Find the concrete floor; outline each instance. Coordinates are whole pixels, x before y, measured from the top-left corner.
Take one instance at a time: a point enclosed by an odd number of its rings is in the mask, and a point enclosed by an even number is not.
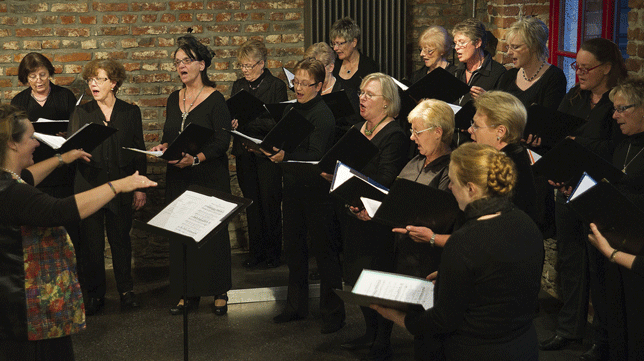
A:
[[[362,316],[357,306],[347,304],[347,325],[335,334],[322,335],[319,331],[322,323],[315,311],[318,303],[318,298],[311,298],[311,315],[308,319],[277,325],[272,322],[272,317],[279,313],[284,304],[282,300],[274,301],[230,304],[228,314],[221,317],[212,314],[213,298],[203,298],[199,310],[189,315],[189,360],[286,360],[290,361],[309,360],[360,360],[367,351],[349,352],[338,347],[342,342],[360,336],[364,331]],[[109,290],[104,311],[87,319],[87,330],[73,337],[76,360],[183,360],[182,316],[170,316],[168,309],[176,300],[168,299],[167,268],[149,269],[135,269],[135,289],[142,303],[141,309],[125,313],[119,312],[119,299],[113,283],[113,275],[108,271]],[[271,287],[285,285],[288,271],[286,265],[270,270],[247,270],[238,266],[245,255],[233,255],[233,285],[237,288]],[[554,318],[560,305],[557,300],[542,292],[540,299],[541,310],[535,321],[539,338],[544,339],[551,335],[555,327]],[[393,360],[413,360],[412,336],[401,327],[395,327],[392,340],[395,355]],[[584,345],[575,345],[566,350],[540,353],[540,360],[551,361],[577,360],[578,356],[589,346],[587,340]]]

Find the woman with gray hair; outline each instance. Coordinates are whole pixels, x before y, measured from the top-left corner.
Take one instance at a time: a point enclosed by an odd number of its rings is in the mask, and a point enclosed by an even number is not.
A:
[[[253,200],[253,204],[246,209],[249,237],[249,257],[241,263],[245,268],[253,268],[264,262],[268,268],[274,268],[280,265],[282,242],[281,212],[282,190],[282,173],[280,167],[263,156],[259,156],[245,149],[239,139],[234,139],[231,153],[235,156],[238,183],[245,197]],[[232,84],[231,96],[241,91],[246,91],[266,104],[279,103],[288,99],[286,85],[283,81],[276,77],[266,67],[267,47],[260,40],[248,40],[238,49],[237,58],[243,75]],[[249,121],[237,129],[249,136],[262,139],[277,122],[266,112],[254,119],[245,119]],[[238,119],[232,119],[232,125],[235,130],[238,126]]]
[[[439,26],[431,26],[424,30],[420,36],[418,41],[420,57],[424,64],[421,68],[414,72],[410,78],[412,84],[416,82],[433,70],[440,67],[446,70],[452,74],[457,69],[454,65],[447,61],[446,57],[450,50],[452,41],[451,37],[443,27]]]
[[[452,33],[454,40],[454,45],[457,56],[460,62],[454,74],[457,78],[472,87],[469,93],[464,96],[456,103],[461,106],[488,90],[495,89],[501,76],[506,72],[505,67],[492,59],[492,56],[484,50],[487,42],[487,36],[485,27],[479,19],[470,18],[459,23],[453,28]]]
[[[548,50],[547,45],[549,31],[546,25],[538,18],[530,17],[525,17],[512,24],[506,35],[508,57],[511,57],[514,67],[501,76],[497,89],[508,92],[516,96],[523,103],[526,108],[533,104],[537,104],[555,110],[565,95],[566,89],[566,78],[563,71],[559,68],[547,63]],[[532,134],[527,141],[536,146],[540,145],[540,139],[533,143]]]
[[[363,54],[357,49],[360,39],[361,31],[358,25],[349,17],[345,17],[336,21],[331,28],[329,36],[331,46],[336,53],[338,57],[335,62],[335,66],[333,72],[334,77],[344,79],[347,87],[353,90],[358,90],[363,78],[367,75],[378,71],[379,67],[375,61]]]
[[[380,73],[373,73],[364,78],[360,87],[360,115],[366,120],[354,126],[380,150],[360,172],[386,187],[390,187],[393,182],[407,161],[408,139],[401,127],[394,119],[400,109],[400,100],[397,87],[390,76]],[[355,207],[350,207],[351,214],[346,215],[344,249],[344,279],[347,284],[354,285],[363,269],[394,271],[394,235],[389,227],[370,221],[366,212]],[[361,307],[366,325],[365,335],[340,345],[346,349],[370,348],[367,360],[385,360],[390,358],[393,353],[390,342],[390,337],[393,324],[383,318],[367,307]]]

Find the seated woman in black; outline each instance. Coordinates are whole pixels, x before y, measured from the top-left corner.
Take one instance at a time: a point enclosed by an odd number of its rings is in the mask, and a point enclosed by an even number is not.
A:
[[[510,200],[517,176],[512,160],[503,153],[489,146],[468,142],[452,152],[449,170],[450,187],[460,207],[464,211],[466,221],[450,238],[444,249],[436,281],[434,307],[424,312],[404,312],[375,305],[371,306],[378,312],[415,335],[443,338],[445,360],[469,361],[538,360],[538,346],[536,333],[532,319],[539,291],[544,253],[541,233],[532,220],[523,212],[515,207]]]

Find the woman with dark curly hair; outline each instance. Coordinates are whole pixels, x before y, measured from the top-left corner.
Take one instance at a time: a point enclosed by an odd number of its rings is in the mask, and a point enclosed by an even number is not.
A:
[[[137,171],[142,175],[146,175],[146,159],[143,155],[122,149],[125,147],[145,149],[143,138],[141,114],[139,107],[118,99],[116,93],[126,78],[126,72],[123,65],[113,60],[93,60],[86,65],[82,73],[83,79],[87,81],[94,100],[77,107],[70,120],[68,133],[72,134],[86,124],[95,123],[118,129],[114,134],[95,149],[89,163],[78,163],[74,187],[76,193],[88,190],[106,182],[118,179]],[[136,191],[132,194],[120,194],[91,216],[81,222],[79,253],[82,286],[87,293],[86,314],[91,315],[99,311],[104,305],[106,289],[105,266],[104,262],[105,230],[111,247],[117,289],[120,295],[122,309],[135,308],[139,306],[137,299],[133,291],[133,283],[131,273],[131,240],[129,234],[131,228],[133,209],[139,209],[146,204],[146,194],[142,191]]]
[[[518,177],[511,159],[502,152],[484,144],[466,143],[452,152],[449,168],[450,188],[465,216],[464,224],[452,234],[443,251],[438,273],[431,274],[428,279],[436,279],[434,307],[424,312],[403,312],[374,305],[371,306],[385,317],[404,327],[413,334],[442,340],[445,360],[469,361],[538,360],[537,334],[532,319],[540,287],[544,251],[541,232],[531,219],[510,201]],[[431,360],[441,360],[440,351],[436,351]]]
[[[213,52],[191,35],[178,38],[178,48],[173,55],[173,62],[183,86],[168,97],[162,142],[151,150],[164,151],[173,140],[191,123],[215,130],[214,134],[202,147],[198,154],[185,154],[181,160],[167,162],[165,203],[170,203],[184,192],[189,186],[194,184],[230,193],[227,150],[230,143],[230,135],[221,129],[231,126],[231,117],[222,94],[214,89],[216,84],[209,79],[207,72],[212,60]],[[182,314],[184,306],[190,310],[198,308],[200,296],[215,296],[214,311],[216,315],[224,315],[227,311],[227,291],[232,287],[230,243],[228,232],[220,232],[205,242],[202,248],[189,248],[187,253],[188,263],[188,299],[186,303],[182,298],[178,304],[170,309],[171,314],[176,315]],[[178,244],[170,244],[170,278],[171,294],[173,298],[180,299],[183,294],[183,247]]]

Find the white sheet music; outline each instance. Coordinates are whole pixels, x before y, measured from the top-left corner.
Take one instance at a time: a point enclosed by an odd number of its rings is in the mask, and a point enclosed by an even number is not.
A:
[[[360,197],[360,199],[366,210],[369,216],[369,217],[373,218],[375,214],[379,208],[381,206],[382,202],[368,198],[364,197]]]
[[[352,291],[353,293],[409,303],[420,304],[426,310],[433,307],[434,302],[433,297],[433,292],[434,286],[432,282],[423,279],[390,273],[364,269],[357,281]]]
[[[186,191],[147,223],[185,236],[193,238],[196,242],[200,242],[209,233],[222,222],[225,217],[236,208],[237,204],[225,201],[221,199],[191,191]]]

